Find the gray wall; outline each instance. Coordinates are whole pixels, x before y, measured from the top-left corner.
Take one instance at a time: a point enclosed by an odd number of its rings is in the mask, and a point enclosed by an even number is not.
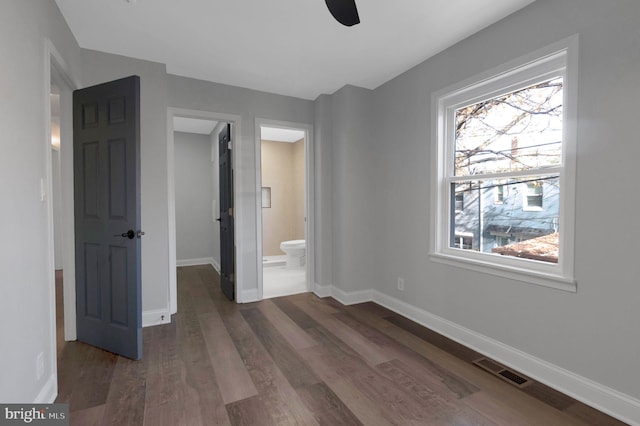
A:
[[[175,190],[176,220],[176,257],[178,261],[214,258],[214,248],[219,245],[219,238],[215,239],[214,230],[219,227],[218,222],[214,221],[214,213],[212,208],[213,194],[212,170],[214,165],[211,160],[211,136],[190,133],[174,132]]]
[[[376,223],[375,216],[381,200],[376,200],[375,189],[373,181],[376,172],[374,168],[371,105],[371,91],[351,86],[346,86],[332,95],[332,151],[331,162],[332,183],[333,241],[332,253],[333,283],[342,290],[350,291],[368,290],[375,279],[374,271],[377,260],[375,255],[376,245],[381,243],[374,239],[375,231],[381,224]]]
[[[640,96],[640,24],[640,2],[619,0],[612,2],[593,0],[539,0],[526,8],[419,65],[374,91],[371,97],[373,105],[373,141],[368,146],[373,164],[354,163],[356,176],[367,176],[370,167],[376,171],[372,182],[359,182],[362,188],[375,183],[375,217],[339,215],[340,226],[345,229],[362,226],[375,232],[380,262],[356,266],[373,268],[375,289],[546,361],[635,397],[640,398],[637,362],[640,351],[638,302],[640,298],[638,250],[624,242],[639,241],[640,235],[636,213],[640,205],[640,193],[632,174],[640,157],[637,129],[637,101]],[[577,176],[576,252],[575,273],[579,290],[575,294],[446,266],[428,260],[431,215],[430,182],[431,93],[576,33],[580,34]],[[406,290],[400,294],[396,289],[397,276],[405,277]],[[362,141],[354,141],[354,146],[359,149]],[[336,277],[336,284],[345,285]]]
[[[55,317],[52,304],[53,290],[52,282],[54,265],[49,258],[48,236],[50,231],[48,220],[48,201],[40,202],[40,179],[46,176],[47,158],[50,142],[45,126],[44,105],[50,102],[49,93],[44,92],[45,71],[45,38],[49,38],[64,58],[70,71],[79,77],[80,49],[53,1],[45,0],[3,0],[0,16],[0,69],[0,127],[2,131],[0,165],[0,208],[2,212],[0,252],[0,402],[29,402],[49,394],[46,385],[54,385],[55,351],[55,329],[50,320]],[[39,380],[35,379],[36,358],[39,353],[44,353],[44,376]]]
[[[145,235],[142,239],[142,311],[168,310],[168,289],[169,277],[168,258],[169,254],[167,233],[168,225],[168,183],[166,69],[165,65],[121,56],[82,49],[83,81],[85,87],[133,75],[140,75],[141,98],[141,222]]]
[[[172,75],[167,75],[167,92],[170,107],[238,115],[242,118],[241,133],[235,142],[233,156],[237,167],[234,171],[234,183],[236,187],[235,212],[236,239],[238,254],[238,266],[242,265],[242,271],[237,272],[242,275],[246,297],[253,298],[257,297],[257,274],[256,209],[256,161],[255,138],[255,119],[260,118],[307,124],[313,124],[314,116],[314,103],[311,101],[193,79]],[[324,171],[316,171],[317,174]]]
[[[315,277],[313,284],[328,287],[333,284],[333,205],[332,201],[333,185],[332,153],[333,135],[332,110],[332,95],[322,95],[315,100],[314,147],[315,152],[314,158],[315,182],[314,203],[316,207],[314,229],[316,249],[315,254],[316,258]]]

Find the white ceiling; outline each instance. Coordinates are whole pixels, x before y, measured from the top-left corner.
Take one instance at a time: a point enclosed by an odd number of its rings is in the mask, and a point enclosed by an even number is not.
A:
[[[301,130],[288,129],[282,128],[267,127],[261,126],[261,140],[273,141],[282,142],[296,142],[304,138],[305,132]]]
[[[81,47],[158,62],[166,64],[168,73],[314,100],[320,94],[330,94],[347,84],[373,89],[437,53],[534,1],[526,0],[356,0],[361,23],[353,27],[345,27],[335,21],[328,11],[324,0],[108,0],[55,0]]]
[[[174,131],[182,132],[187,133],[193,133],[206,135],[210,135],[218,123],[217,121],[213,121],[201,119],[188,118],[182,117],[173,117],[173,127]]]

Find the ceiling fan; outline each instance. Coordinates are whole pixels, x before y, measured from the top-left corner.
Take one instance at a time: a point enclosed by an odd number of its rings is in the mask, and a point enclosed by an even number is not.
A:
[[[330,12],[338,22],[346,26],[353,26],[360,23],[360,21],[356,5],[354,0],[325,0],[327,6]]]

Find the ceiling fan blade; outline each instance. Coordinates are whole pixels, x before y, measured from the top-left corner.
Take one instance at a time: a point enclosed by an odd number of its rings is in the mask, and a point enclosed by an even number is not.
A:
[[[330,12],[338,22],[346,26],[352,26],[360,23],[359,15],[356,7],[355,0],[325,0],[327,6]]]

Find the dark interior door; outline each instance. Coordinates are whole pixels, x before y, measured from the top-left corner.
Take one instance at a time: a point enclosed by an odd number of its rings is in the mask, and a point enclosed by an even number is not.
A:
[[[225,128],[219,133],[219,174],[220,196],[220,211],[221,273],[221,285],[222,291],[229,300],[234,300],[235,295],[234,270],[234,231],[233,208],[233,181],[231,147],[231,125],[227,124]]]
[[[140,80],[137,75],[75,91],[73,95],[75,227],[77,333],[78,340],[133,359],[142,359],[140,236]]]

